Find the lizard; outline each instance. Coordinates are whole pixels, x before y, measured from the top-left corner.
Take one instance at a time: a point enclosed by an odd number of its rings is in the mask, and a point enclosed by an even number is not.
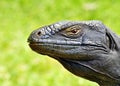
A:
[[[43,55],[47,55],[55,59],[61,63],[66,69],[77,76],[82,77],[86,79],[97,83],[101,86],[120,86],[120,38],[99,20],[76,21],[71,21],[69,20],[67,21],[61,21],[48,25],[41,27],[31,32],[30,36],[28,38],[29,45],[32,50],[38,53]]]

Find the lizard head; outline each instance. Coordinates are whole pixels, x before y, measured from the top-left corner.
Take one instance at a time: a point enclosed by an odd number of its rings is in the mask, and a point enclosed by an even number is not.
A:
[[[95,54],[106,54],[110,52],[110,50],[115,48],[115,43],[113,43],[114,41],[112,37],[107,31],[106,27],[99,21],[95,21],[79,22],[63,21],[65,22],[60,22],[50,25],[43,27],[40,28],[32,32],[28,40],[30,43],[30,47],[35,51],[41,54],[49,55],[50,56],[55,58],[60,57],[62,58],[77,59],[89,60],[95,58]]]
[[[106,82],[110,80],[114,80],[115,77],[113,76],[117,76],[115,72],[115,75],[108,66],[112,66],[116,63],[112,62],[114,59],[113,57],[117,58],[119,57],[118,54],[119,49],[118,44],[119,46],[118,38],[115,34],[110,31],[102,22],[93,20],[94,21],[65,21],[54,23],[55,24],[45,26],[40,28],[36,30],[31,33],[28,39],[29,45],[31,48],[33,50],[38,53],[49,56],[56,59],[63,64],[64,67],[74,74],[96,82],[100,83],[103,81],[102,80]],[[107,67],[107,65],[109,69],[103,69]]]

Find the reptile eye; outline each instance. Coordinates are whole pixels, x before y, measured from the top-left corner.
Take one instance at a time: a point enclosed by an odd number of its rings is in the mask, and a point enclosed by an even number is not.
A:
[[[81,25],[73,25],[75,26],[70,26],[72,27],[67,28],[63,31],[62,32],[63,35],[67,37],[73,38],[77,37],[81,35],[82,30],[80,26]]]

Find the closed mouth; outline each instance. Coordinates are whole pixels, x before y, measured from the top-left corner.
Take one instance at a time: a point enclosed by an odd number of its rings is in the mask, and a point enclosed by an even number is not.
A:
[[[63,45],[65,46],[63,47],[70,48],[81,46],[82,48],[83,49],[88,51],[95,50],[100,50],[108,53],[109,51],[109,49],[105,46],[104,46],[101,44],[97,45],[99,44],[95,45],[97,44],[85,44],[77,41],[69,40],[70,41],[66,40],[58,40],[44,39],[40,39],[36,41],[29,41],[28,39],[29,45],[35,46],[33,45],[38,46],[50,46],[61,47]]]
[[[60,48],[62,46],[63,48],[68,50],[68,49],[74,49],[76,47],[77,48],[79,45],[83,50],[87,50],[87,51],[98,51],[99,50],[99,51],[104,51],[104,54],[106,52],[107,54],[110,51],[105,47],[101,45],[92,45],[92,44],[81,44],[77,42],[73,44],[67,43],[67,42],[60,42],[60,43],[57,43],[57,42],[29,42],[29,45],[31,45],[31,46],[52,46],[57,48]],[[67,49],[67,48],[69,48]],[[63,46],[62,45],[63,45]]]

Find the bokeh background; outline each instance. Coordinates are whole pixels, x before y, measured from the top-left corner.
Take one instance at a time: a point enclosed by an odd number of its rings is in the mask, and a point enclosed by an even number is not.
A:
[[[45,25],[47,25],[58,21],[65,20],[100,20],[106,25],[119,35],[120,33],[120,0],[0,0],[0,86],[98,86],[98,84],[89,81],[75,76],[62,67],[62,65],[53,59],[46,56],[39,55],[31,50],[28,45],[27,40],[27,39],[29,35],[33,30]]]

